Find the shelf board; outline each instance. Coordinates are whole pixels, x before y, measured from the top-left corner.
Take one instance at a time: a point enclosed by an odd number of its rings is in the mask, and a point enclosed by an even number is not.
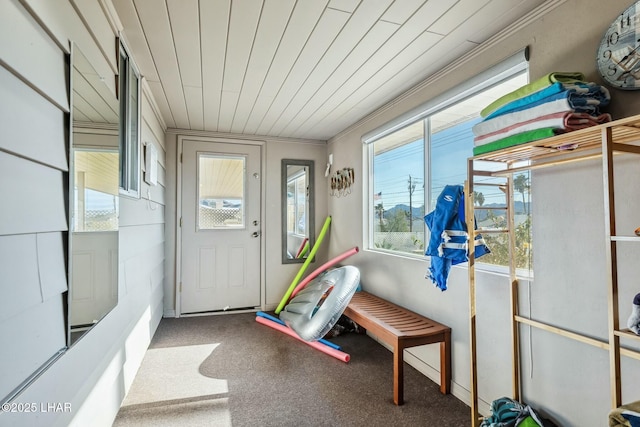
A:
[[[638,148],[634,145],[627,150],[622,144],[640,141],[640,115],[638,115],[600,125],[574,131],[544,139],[530,142],[487,153],[473,157],[474,160],[500,162],[511,164],[526,161],[533,161],[541,159],[546,159],[551,155],[567,155],[592,150],[601,150],[603,132],[610,128],[612,132],[612,139],[616,144],[616,149],[632,152],[637,152]]]
[[[635,339],[640,340],[640,335],[636,334],[632,331],[629,329],[621,329],[623,330],[618,330],[614,331],[614,335],[621,337]]]
[[[611,236],[611,240],[613,241],[636,242],[640,242],[640,236]]]

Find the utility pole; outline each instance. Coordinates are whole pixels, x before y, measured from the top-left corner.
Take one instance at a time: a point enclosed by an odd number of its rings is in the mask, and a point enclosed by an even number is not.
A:
[[[412,207],[412,195],[415,189],[416,185],[415,181],[413,181],[411,175],[409,175],[408,185],[409,195],[409,228],[411,233],[412,231],[413,220]]]

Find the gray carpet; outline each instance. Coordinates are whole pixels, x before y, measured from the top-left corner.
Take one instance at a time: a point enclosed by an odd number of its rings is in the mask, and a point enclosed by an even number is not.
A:
[[[454,396],[440,394],[438,385],[405,363],[405,405],[395,406],[392,401],[393,385],[392,353],[366,335],[350,333],[332,339],[352,357],[348,363],[337,360],[277,331],[255,322],[255,314],[250,313],[162,320],[138,374],[114,424],[118,427],[139,426],[332,426],[466,426],[470,424],[470,409]],[[171,358],[186,359],[185,352],[193,353],[194,362],[174,363]],[[166,367],[156,365],[165,361]]]

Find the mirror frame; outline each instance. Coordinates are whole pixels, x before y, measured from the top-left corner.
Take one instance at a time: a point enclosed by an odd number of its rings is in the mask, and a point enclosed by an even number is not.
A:
[[[282,231],[281,238],[282,264],[289,264],[304,263],[307,258],[288,258],[287,253],[287,182],[288,178],[287,169],[288,166],[300,166],[308,168],[308,201],[309,223],[308,235],[310,248],[314,246],[315,240],[315,205],[314,160],[286,159],[282,159],[281,164],[281,227]]]

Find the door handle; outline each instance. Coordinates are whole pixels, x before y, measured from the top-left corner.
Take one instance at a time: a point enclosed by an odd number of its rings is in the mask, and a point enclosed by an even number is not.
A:
[[[252,237],[256,238],[260,236],[260,232],[256,231],[252,233]]]

